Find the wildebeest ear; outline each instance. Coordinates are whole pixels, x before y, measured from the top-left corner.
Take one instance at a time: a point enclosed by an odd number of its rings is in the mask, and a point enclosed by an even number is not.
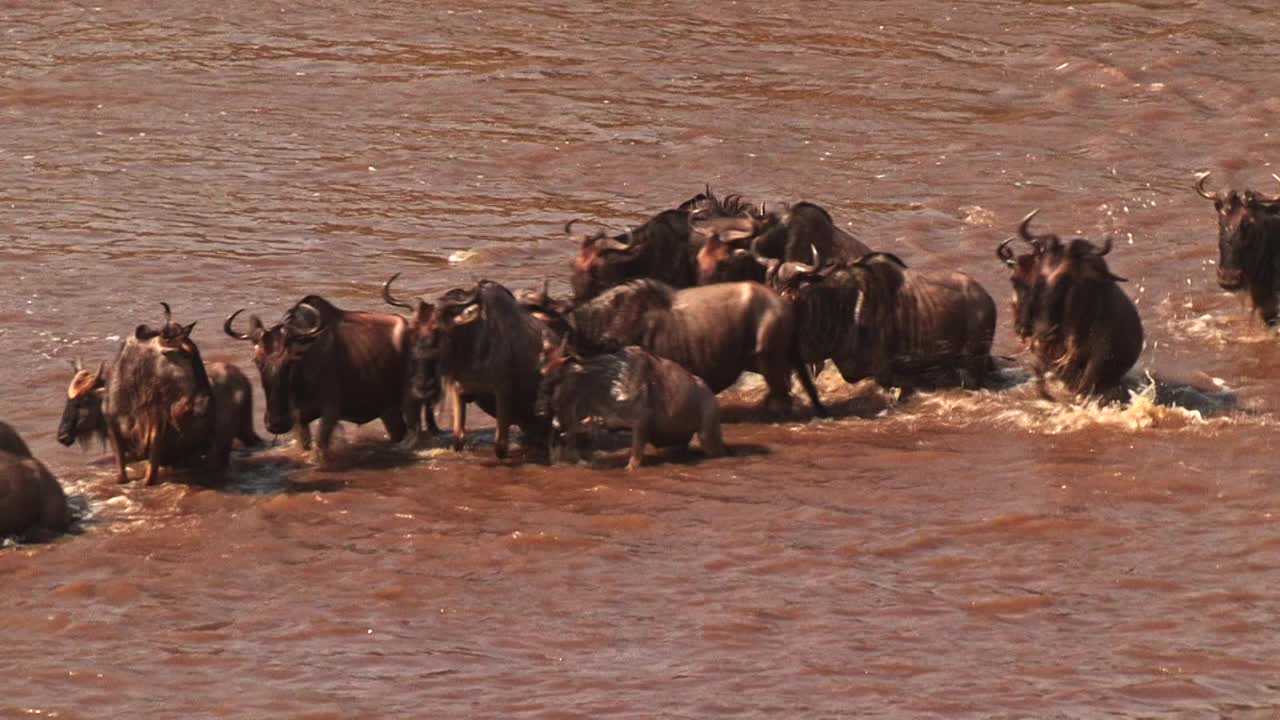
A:
[[[159,331],[154,330],[145,324],[139,324],[135,330],[135,338],[139,340],[148,340],[158,336],[160,334]]]
[[[185,337],[189,337],[191,333],[198,321],[194,321],[188,325],[184,326],[180,334]]]
[[[467,307],[454,318],[454,325],[464,325],[474,322],[482,317],[482,310],[479,303],[473,303]]]

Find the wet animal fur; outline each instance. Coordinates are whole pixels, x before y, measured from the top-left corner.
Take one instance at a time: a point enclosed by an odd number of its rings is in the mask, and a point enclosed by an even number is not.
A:
[[[47,468],[32,456],[28,447],[15,430],[6,423],[0,422],[0,536],[25,535],[34,539],[43,539],[66,530],[72,521],[64,490]]]
[[[628,469],[636,469],[642,462],[644,446],[650,442],[658,447],[685,447],[696,432],[706,455],[715,457],[725,453],[720,427],[719,407],[715,396],[703,381],[675,363],[653,355],[638,347],[628,346],[614,353],[585,358],[564,357],[564,347],[551,349],[551,357],[544,362],[537,409],[540,415],[557,419],[562,431],[579,450],[589,449],[590,438],[596,430],[628,429],[632,431],[632,450]]]
[[[856,382],[869,377],[886,387],[917,388],[955,385],[979,387],[992,366],[990,351],[997,317],[993,299],[974,279],[962,273],[925,273],[909,270],[897,257],[884,253],[872,253],[855,262],[833,262],[815,270],[790,264],[780,267],[776,280],[783,296],[793,304],[798,318],[801,352],[805,362],[819,363],[830,357],[846,381]]]

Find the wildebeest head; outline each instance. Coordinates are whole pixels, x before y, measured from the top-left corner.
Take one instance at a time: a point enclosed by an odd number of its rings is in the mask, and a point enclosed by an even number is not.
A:
[[[295,419],[293,392],[303,359],[328,328],[327,310],[333,308],[325,300],[309,295],[288,311],[279,323],[268,329],[256,315],[249,316],[249,332],[237,332],[232,327],[233,321],[244,309],[237,310],[224,321],[224,332],[230,337],[251,342],[254,348],[254,362],[258,369],[266,400],[264,423],[268,431],[274,434],[282,434],[292,429]]]
[[[1223,195],[1218,192],[1210,193],[1203,187],[1210,173],[1205,172],[1194,186],[1198,194],[1214,203],[1219,227],[1219,262],[1217,270],[1217,281],[1224,290],[1233,291],[1244,289],[1248,275],[1268,270],[1264,256],[1268,243],[1265,226],[1280,219],[1280,201],[1262,196],[1252,191],[1241,193],[1232,190]]]
[[[409,310],[411,314],[409,322],[411,330],[412,344],[410,348],[410,366],[408,382],[410,395],[415,399],[433,406],[439,398],[440,392],[436,362],[438,351],[435,344],[436,338],[433,332],[436,308],[434,304],[418,299],[416,306],[396,298],[391,294],[391,285],[400,276],[399,272],[390,277],[383,287],[383,299],[389,305]]]
[[[572,264],[572,286],[575,301],[580,302],[594,297],[608,288],[631,279],[651,277],[683,288],[696,283],[696,271],[694,267],[689,212],[676,209],[661,212],[640,226],[612,237],[601,231],[589,235],[572,233],[573,220],[566,224],[564,232],[579,241],[579,251]]]
[[[744,246],[755,235],[752,227],[708,227],[697,225],[694,233],[703,237],[703,243],[697,254],[698,285],[723,282],[754,281],[764,283],[766,274],[766,266],[760,262],[752,251]]]
[[[139,341],[147,341],[154,340],[163,353],[171,357],[178,355],[191,356],[199,353],[190,337],[191,333],[197,322],[184,326],[173,321],[170,307],[166,302],[161,302],[164,312],[164,324],[157,330],[146,324],[139,325],[135,330],[135,338]]]
[[[1103,297],[1103,286],[1126,280],[1110,272],[1104,257],[1112,248],[1112,240],[1109,236],[1100,247],[1082,237],[1064,241],[1054,234],[1032,234],[1029,229],[1030,221],[1039,211],[1033,211],[1024,218],[1018,229],[1018,236],[1032,247],[1032,252],[1015,257],[1009,247],[1007,240],[998,247],[997,254],[1011,269],[1011,282],[1014,288],[1015,331],[1022,338],[1056,338],[1064,329],[1063,325],[1075,305],[1082,309]]]
[[[74,373],[67,391],[67,399],[57,433],[57,441],[68,447],[78,440],[84,443],[95,436],[105,439],[107,428],[105,419],[102,412],[102,404],[106,386],[105,363],[100,363],[96,370],[90,371],[85,369],[78,357],[72,364]]]

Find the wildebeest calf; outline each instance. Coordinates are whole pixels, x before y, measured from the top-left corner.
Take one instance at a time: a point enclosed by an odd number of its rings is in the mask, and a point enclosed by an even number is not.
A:
[[[564,344],[558,347],[548,346],[543,362],[538,404],[539,414],[558,419],[561,430],[579,450],[587,450],[594,430],[631,429],[632,445],[628,471],[641,466],[644,446],[650,442],[659,448],[686,447],[694,434],[698,434],[704,453],[713,457],[725,454],[720,427],[720,410],[715,396],[703,381],[672,361],[655,356],[636,346],[628,346],[617,352],[584,359],[568,354]]]

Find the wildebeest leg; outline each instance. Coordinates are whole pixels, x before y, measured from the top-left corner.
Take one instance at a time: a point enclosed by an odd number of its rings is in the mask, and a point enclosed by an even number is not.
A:
[[[594,455],[593,438],[593,433],[589,431],[581,431],[574,434],[573,439],[575,450],[575,455],[574,462],[584,460],[590,463]]]
[[[312,446],[312,438],[309,423],[302,420],[300,414],[295,417],[296,433],[297,442],[304,451],[310,450]]]
[[[495,391],[496,419],[495,456],[499,459],[507,459],[509,446],[509,433],[512,422],[511,404],[512,400],[509,390]]]
[[[319,421],[318,434],[316,441],[316,454],[318,462],[323,465],[328,462],[331,441],[333,433],[339,421],[341,409],[337,402],[331,402],[324,407]]]
[[[230,456],[232,448],[232,438],[228,437],[224,440],[215,438],[208,453],[208,470],[211,475],[220,479],[224,476],[230,463]]]
[[[463,398],[461,386],[456,382],[449,382],[448,392],[449,402],[452,417],[453,447],[454,451],[460,451],[464,448],[465,438],[466,404]]]
[[[632,431],[632,447],[629,461],[626,467],[627,471],[632,471],[642,466],[644,449],[648,441],[649,427],[652,421],[650,417],[646,415],[641,417],[635,424]]]
[[[720,413],[718,403],[713,400],[709,403],[705,404],[702,410],[701,424],[698,434],[701,447],[704,453],[709,457],[719,457],[727,453],[721,434]]]
[[[1045,400],[1052,401],[1056,399],[1050,392],[1045,373],[1041,372],[1037,372],[1036,375],[1037,391],[1041,398]]]
[[[247,393],[248,396],[242,404],[237,426],[237,437],[244,447],[256,447],[261,445],[263,441],[254,431],[252,398],[251,393]]]
[[[118,483],[123,484],[129,481],[127,470],[123,441],[118,428],[114,420],[107,422],[108,430],[108,437],[114,456],[116,464],[118,476]]]
[[[422,408],[426,426],[428,433],[433,436],[440,434],[441,430],[437,423],[434,403],[423,403]]]
[[[158,478],[160,453],[164,432],[164,426],[162,422],[158,422],[148,431],[148,466],[144,478],[144,484],[150,486],[156,483]]]
[[[791,351],[782,341],[789,340],[786,333],[780,331],[778,322],[765,320],[757,330],[755,364],[757,371],[764,376],[769,390],[765,402],[765,409],[771,413],[787,413],[791,407],[790,385]]]
[[[1262,294],[1255,291],[1251,295],[1254,303],[1261,317],[1268,326],[1275,327],[1280,324],[1280,298],[1273,292]]]
[[[809,366],[801,359],[797,358],[795,362],[795,371],[798,376],[803,387],[810,400],[812,406],[817,417],[825,417],[829,414],[822,404],[816,387],[813,378],[810,373]]]
[[[408,449],[414,448],[418,441],[421,413],[420,404],[406,397],[400,409],[392,409],[384,413],[381,419],[391,441],[400,443],[403,448]]]

